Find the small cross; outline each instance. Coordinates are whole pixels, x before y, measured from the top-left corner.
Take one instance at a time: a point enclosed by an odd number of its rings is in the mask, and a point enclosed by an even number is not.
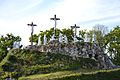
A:
[[[33,24],[33,21],[31,24],[27,24],[27,25],[32,27],[31,32],[31,46],[33,46],[33,38],[34,26],[38,26],[35,24]]]
[[[77,29],[77,28],[81,28],[78,26],[77,27],[75,23],[75,25],[70,27],[73,29],[75,29],[74,36],[75,37],[76,37]]]
[[[55,18],[50,18],[50,20],[54,20],[55,21],[55,25],[54,29],[55,39],[56,37],[56,30],[57,20],[60,20],[60,18],[57,18],[55,14],[54,17]]]

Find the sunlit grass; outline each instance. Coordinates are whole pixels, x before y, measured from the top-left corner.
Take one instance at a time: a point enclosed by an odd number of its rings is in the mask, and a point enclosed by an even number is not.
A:
[[[39,80],[43,80],[50,79],[63,77],[72,75],[75,74],[73,75],[77,74],[77,72],[69,71],[61,71],[59,72],[52,73],[46,74],[42,74],[34,75],[26,77],[21,77],[20,80],[29,79],[35,79],[39,78]]]
[[[60,78],[68,76],[72,76],[79,75],[85,73],[93,72],[97,70],[88,69],[90,70],[82,69],[78,69],[80,70],[68,71],[61,71],[52,73],[44,74],[30,75],[32,76],[22,77],[18,79],[23,80],[29,79],[28,80],[30,79],[33,80],[35,79],[36,80],[46,80],[51,79]]]
[[[74,76],[78,77],[81,76],[82,77],[86,77],[81,75],[83,75],[83,74],[87,76],[87,75],[90,76],[94,75],[94,77],[100,73],[102,74],[103,72],[103,76],[105,74],[106,75],[108,73],[113,73],[111,72],[119,71],[120,69],[119,67],[119,69],[105,70],[86,70],[82,69],[84,70],[74,71],[63,71],[57,72],[46,74],[30,75],[32,76],[22,77],[18,79],[21,80],[52,80],[61,79],[67,77],[76,77]],[[110,75],[108,74],[108,75],[106,77]],[[68,78],[67,80],[69,80]]]

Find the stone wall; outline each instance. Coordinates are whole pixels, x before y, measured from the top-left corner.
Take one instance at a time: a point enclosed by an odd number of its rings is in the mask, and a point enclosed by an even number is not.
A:
[[[74,57],[78,57],[91,58],[96,60],[97,62],[98,60],[98,67],[102,69],[104,68],[105,69],[114,68],[115,66],[111,61],[107,55],[105,54],[104,53],[103,49],[98,45],[95,43],[84,42],[80,42],[72,43],[73,42],[69,43],[60,43],[59,41],[55,40],[51,41],[48,43],[49,44],[38,46],[37,49],[38,50],[42,52],[47,52],[56,53],[60,53],[66,55],[68,55]]]

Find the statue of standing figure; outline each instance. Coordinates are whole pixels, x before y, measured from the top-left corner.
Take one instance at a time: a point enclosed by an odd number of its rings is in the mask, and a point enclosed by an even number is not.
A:
[[[89,42],[89,39],[88,34],[85,34],[84,42]]]
[[[41,36],[39,36],[38,39],[38,46],[42,45],[41,44]]]
[[[61,32],[59,35],[59,42],[62,43],[63,41],[63,37]]]
[[[68,40],[66,35],[64,35],[64,43],[68,43]]]
[[[51,41],[55,40],[55,34],[53,34],[50,40]]]
[[[96,43],[96,34],[94,32],[92,41]]]
[[[16,48],[20,48],[20,42],[16,42],[16,40],[13,44],[13,47]]]
[[[42,44],[46,45],[47,43],[47,38],[45,34],[44,37],[44,43]]]

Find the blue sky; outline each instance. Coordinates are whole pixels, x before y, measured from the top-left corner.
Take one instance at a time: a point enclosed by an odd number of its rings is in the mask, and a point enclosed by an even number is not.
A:
[[[57,27],[61,29],[64,28],[68,28],[72,25],[76,24],[80,26],[81,28],[79,29],[88,29],[88,30],[92,29],[93,26],[97,24],[101,24],[106,26],[110,29],[111,29],[117,25],[120,25],[120,0],[0,0],[0,34],[5,35],[3,34],[12,33],[15,35],[18,35],[22,37],[23,38],[22,43],[23,44],[27,45],[29,40],[28,41],[28,36],[29,38],[31,30],[30,26],[27,26],[27,24],[32,22],[32,21],[38,25],[38,26],[35,27],[34,33],[38,33],[41,30],[45,30],[50,28],[54,26],[54,22],[49,20],[51,19],[50,18],[54,16],[55,13],[61,20],[57,22]]]

